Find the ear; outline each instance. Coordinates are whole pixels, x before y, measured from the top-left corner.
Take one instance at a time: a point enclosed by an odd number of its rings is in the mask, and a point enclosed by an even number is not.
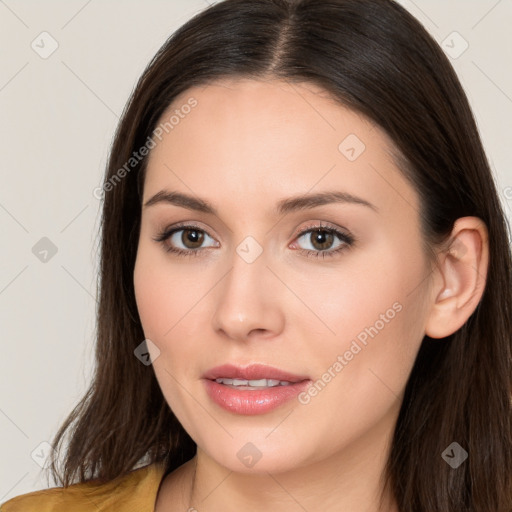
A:
[[[476,308],[483,294],[487,277],[489,255],[488,232],[485,223],[477,217],[464,217],[457,219],[452,230],[448,247],[442,250],[439,257],[432,290],[432,301],[429,314],[426,321],[425,334],[432,338],[442,338],[448,336],[456,331],[465,323]]]

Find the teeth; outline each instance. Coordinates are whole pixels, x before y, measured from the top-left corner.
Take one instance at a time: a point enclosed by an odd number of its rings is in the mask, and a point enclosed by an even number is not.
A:
[[[237,379],[221,378],[217,378],[215,382],[222,384],[236,387],[241,386],[259,388],[269,387],[284,386],[290,385],[290,382],[286,381],[281,381],[273,379],[265,379],[253,380]]]

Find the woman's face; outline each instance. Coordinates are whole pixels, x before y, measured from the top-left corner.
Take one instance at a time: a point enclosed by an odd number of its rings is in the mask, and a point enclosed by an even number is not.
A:
[[[175,120],[159,133],[150,155],[144,189],[141,227],[134,277],[137,305],[146,338],[151,341],[154,371],[168,404],[203,453],[232,471],[276,472],[323,462],[329,458],[358,453],[361,462],[383,456],[373,450],[390,436],[400,408],[403,391],[425,331],[430,302],[430,267],[422,249],[418,196],[390,158],[390,141],[378,127],[332,100],[315,85],[247,80],[222,80],[204,88],[191,88],[177,97],[161,121]],[[148,201],[160,192],[190,196],[191,200]],[[215,383],[212,378],[245,378],[256,382]],[[257,364],[274,368],[254,372],[244,373],[245,368]],[[177,230],[164,241],[155,241],[162,232]],[[204,202],[213,209],[209,212],[193,208]],[[240,371],[225,368],[212,373],[213,368],[229,364]],[[323,200],[307,198],[326,193]],[[264,378],[287,382],[278,385]]]

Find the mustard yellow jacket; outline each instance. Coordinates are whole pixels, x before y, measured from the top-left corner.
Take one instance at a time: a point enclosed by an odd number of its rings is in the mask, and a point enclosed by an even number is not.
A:
[[[92,481],[70,485],[66,487],[56,487],[48,489],[35,491],[17,496],[0,505],[0,512],[154,512],[156,499],[160,484],[165,476],[165,467],[160,464],[152,464],[132,471],[128,474],[112,481],[101,485]]]

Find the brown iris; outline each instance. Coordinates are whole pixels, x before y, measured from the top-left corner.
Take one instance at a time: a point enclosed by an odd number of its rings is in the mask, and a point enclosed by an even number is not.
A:
[[[202,245],[204,238],[204,234],[200,230],[194,229],[183,229],[182,232],[181,240],[185,247],[192,249],[198,248]]]
[[[323,229],[319,229],[311,232],[313,242],[312,243],[315,248],[319,250],[324,250],[330,248],[333,242],[334,235],[328,231]],[[315,245],[317,241],[320,246]]]

